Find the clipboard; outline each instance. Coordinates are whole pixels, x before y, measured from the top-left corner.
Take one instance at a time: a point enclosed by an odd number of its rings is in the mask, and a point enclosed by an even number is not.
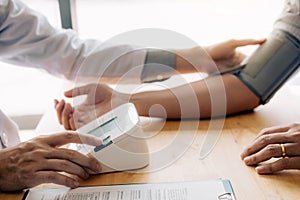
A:
[[[80,187],[75,189],[71,189],[66,187],[50,188],[36,188],[27,190],[23,196],[23,200],[74,200],[72,199],[89,200],[101,199],[110,200],[198,200],[202,199],[207,200],[236,200],[234,192],[230,181],[226,179],[218,179],[214,180],[206,180],[198,181],[180,182],[158,183],[146,183],[130,184],[110,185],[86,187]]]

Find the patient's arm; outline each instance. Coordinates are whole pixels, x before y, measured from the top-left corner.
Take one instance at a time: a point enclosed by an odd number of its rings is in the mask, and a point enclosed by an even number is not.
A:
[[[228,74],[227,75],[211,77],[207,79],[166,90],[158,91],[137,93],[131,96],[129,101],[135,104],[139,114],[143,116],[148,116],[150,111],[150,116],[173,118],[193,118],[198,117],[203,118],[220,115],[237,113],[243,111],[251,110],[259,105],[259,98],[251,91],[237,78],[234,75]],[[161,105],[164,109],[164,111],[158,107],[151,107],[156,104]],[[125,99],[121,94],[121,98]]]
[[[80,127],[115,107],[124,103],[131,102],[136,106],[139,115],[146,116],[169,118],[205,118],[213,116],[217,116],[231,114],[252,109],[259,105],[259,98],[254,95],[240,80],[233,75],[228,74],[226,75],[210,77],[210,78],[173,88],[159,91],[153,91],[137,93],[132,95],[117,92],[104,85],[98,84],[92,84],[73,89],[64,93],[68,97],[74,97],[82,95],[87,95],[85,102],[75,107],[68,106],[62,101],[56,101],[56,107],[57,113],[60,123],[64,125],[66,129],[76,129]]]

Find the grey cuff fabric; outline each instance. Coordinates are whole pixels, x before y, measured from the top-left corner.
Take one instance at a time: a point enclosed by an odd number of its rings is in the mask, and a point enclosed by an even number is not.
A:
[[[141,80],[143,83],[147,83],[157,81],[162,81],[167,79],[173,74],[175,70],[176,54],[170,51],[157,49],[148,49],[143,69],[141,76]]]

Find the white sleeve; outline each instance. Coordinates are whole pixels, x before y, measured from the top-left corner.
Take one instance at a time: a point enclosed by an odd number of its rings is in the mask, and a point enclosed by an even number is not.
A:
[[[119,77],[129,72],[130,76],[140,77],[145,59],[146,51],[129,45],[108,45],[95,40],[81,40],[75,32],[71,30],[58,30],[52,27],[48,22],[45,17],[29,8],[21,2],[17,0],[2,0],[0,3],[0,60],[18,65],[44,69],[50,73],[56,75],[62,75],[66,78],[70,79],[74,79],[78,76],[91,77],[99,76],[114,77]]]
[[[0,110],[0,149],[2,149],[8,147],[14,146],[19,143],[20,143],[20,140],[18,132],[19,129],[16,123],[14,122],[9,118]]]

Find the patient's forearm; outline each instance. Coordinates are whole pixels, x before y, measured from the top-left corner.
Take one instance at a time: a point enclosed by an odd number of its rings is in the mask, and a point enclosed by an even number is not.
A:
[[[233,75],[226,75],[222,76],[218,76],[195,82],[178,87],[166,90],[149,92],[144,92],[135,94],[131,97],[130,101],[134,103],[140,115],[145,116],[176,118],[204,118],[214,116],[218,116],[227,114],[231,114],[252,109],[259,105],[259,99],[237,78]]]

